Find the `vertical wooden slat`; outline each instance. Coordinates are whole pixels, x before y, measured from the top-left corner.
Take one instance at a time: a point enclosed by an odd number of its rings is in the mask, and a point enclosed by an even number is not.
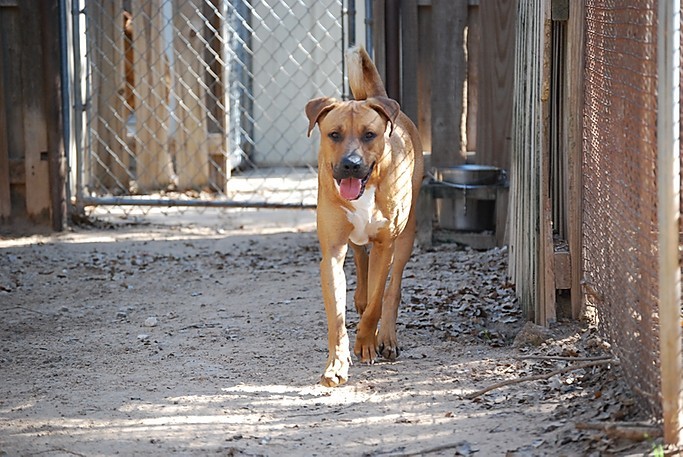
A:
[[[48,153],[45,112],[45,94],[43,85],[42,72],[43,51],[41,40],[41,32],[38,21],[40,14],[38,9],[44,7],[36,2],[22,2],[20,7],[21,27],[20,37],[22,46],[21,57],[21,91],[24,108],[23,116],[24,132],[26,183],[26,210],[28,218],[37,222],[47,222],[49,218],[50,205],[49,184]]]
[[[93,179],[90,185],[99,190],[110,190],[117,193],[128,189],[129,155],[124,151],[122,139],[125,135],[124,106],[123,102],[124,92],[124,51],[123,8],[121,0],[102,2],[91,0],[85,5],[89,15],[89,25],[90,33],[93,38],[93,58],[95,70],[93,74],[93,101],[92,112],[95,117],[93,145],[95,160],[92,164]]]
[[[514,79],[515,21],[517,10],[517,0],[489,0],[480,2],[481,35],[486,38],[480,41],[481,55],[479,61],[477,140],[477,162],[509,170],[510,162],[511,132],[512,124],[512,99]]]
[[[552,204],[550,193],[551,170],[550,155],[551,89],[550,91],[552,63],[552,37],[551,0],[544,0],[541,4],[543,21],[541,49],[542,55],[541,108],[541,139],[539,151],[540,157],[540,174],[539,201],[540,219],[539,254],[541,265],[539,272],[539,286],[537,308],[537,317],[540,313],[539,324],[546,325],[556,320],[556,294],[554,276],[554,251],[552,217]]]
[[[0,222],[7,222],[11,214],[12,210],[10,188],[9,161],[8,122],[6,111],[5,92],[6,88],[4,78],[4,70],[0,67]],[[0,30],[0,60],[3,68],[7,68],[2,50],[6,49],[3,30]],[[0,27],[4,25],[4,11],[0,7]]]
[[[583,306],[583,296],[581,284],[582,274],[582,254],[583,190],[582,174],[583,152],[584,66],[584,2],[572,2],[569,6],[569,18],[567,26],[566,95],[567,93],[566,125],[567,129],[565,150],[568,158],[568,197],[567,234],[569,247],[571,267],[571,302],[572,318],[579,319]]]
[[[418,121],[418,45],[419,38],[418,31],[418,13],[417,0],[400,0],[401,26],[401,71],[402,75],[401,82],[401,104],[403,112],[407,114],[413,122],[417,125]]]
[[[131,6],[133,19],[135,60],[135,88],[138,95],[136,99],[136,126],[135,149],[137,156],[136,168],[138,185],[141,190],[152,190],[170,184],[173,172],[169,149],[167,127],[170,123],[167,105],[168,101],[168,60],[164,55],[162,28],[161,0],[131,0]]]
[[[66,206],[66,164],[62,118],[60,66],[59,24],[60,16],[59,4],[58,0],[45,1],[40,11],[40,22],[43,33],[42,45],[44,50],[43,69],[43,81],[46,97],[45,107],[48,155],[51,220],[52,229],[59,232],[65,228],[67,211]]]
[[[432,151],[431,142],[431,84],[432,80],[431,73],[433,57],[431,53],[433,52],[431,26],[432,10],[431,6],[418,6],[418,26],[419,34],[417,59],[418,63],[418,118],[417,125],[424,151]],[[425,161],[425,171],[430,169],[430,165]],[[429,160],[430,155],[426,155],[425,160]]]
[[[464,100],[467,65],[464,47],[464,35],[467,22],[467,0],[432,0],[433,43],[433,55],[431,107],[432,125],[432,148],[431,165],[435,167],[452,166],[465,162],[465,117]]]
[[[373,18],[373,42],[374,54],[373,59],[380,76],[385,83],[386,81],[386,49],[385,14],[385,0],[372,0]]]
[[[479,100],[480,60],[482,48],[480,8],[479,3],[471,2],[468,7],[467,52],[467,86],[466,111],[467,115],[466,126],[466,149],[469,154],[474,154],[474,163],[484,163],[478,158],[477,143],[478,118]],[[511,70],[510,78],[512,78],[512,68]],[[509,96],[512,97],[512,91]],[[514,34],[512,38],[514,41]]]
[[[204,0],[175,0],[174,5],[174,24],[177,31],[174,35],[175,71],[177,77],[176,92],[183,105],[178,110],[179,125],[175,137],[175,149],[178,180],[178,184],[181,189],[193,188],[198,189],[208,184],[209,169],[208,164],[208,131],[204,106],[206,93],[204,82],[204,64],[203,60],[204,44],[202,37],[204,29],[204,22],[201,11]]]

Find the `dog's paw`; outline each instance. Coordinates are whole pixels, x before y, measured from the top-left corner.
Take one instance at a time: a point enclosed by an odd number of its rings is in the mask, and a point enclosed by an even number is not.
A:
[[[335,387],[343,384],[347,382],[348,378],[349,367],[351,363],[350,357],[335,358],[329,361],[325,370],[321,377],[320,384],[326,387]]]
[[[400,354],[400,348],[395,344],[390,344],[380,343],[378,350],[379,355],[388,360],[394,360],[398,358]]]
[[[361,363],[366,363],[370,364],[374,363],[375,356],[378,354],[377,350],[376,339],[374,335],[364,338],[362,336],[358,335],[355,342],[354,349],[354,354],[360,359]]]
[[[378,339],[377,353],[384,358],[388,360],[393,360],[397,359],[400,354],[400,348],[399,348],[395,331],[388,332],[384,333],[380,328]]]

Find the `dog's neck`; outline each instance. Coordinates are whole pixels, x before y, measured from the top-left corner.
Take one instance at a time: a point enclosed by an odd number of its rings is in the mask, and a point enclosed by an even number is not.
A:
[[[389,222],[376,207],[375,194],[375,186],[368,186],[360,198],[351,202],[353,210],[346,210],[348,219],[354,227],[349,237],[350,241],[357,245],[364,245],[368,244],[373,236],[381,229],[387,226]]]

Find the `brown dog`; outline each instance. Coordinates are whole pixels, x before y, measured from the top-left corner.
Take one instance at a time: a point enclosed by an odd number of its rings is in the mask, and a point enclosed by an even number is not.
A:
[[[308,136],[317,123],[321,133],[318,167],[317,229],[322,253],[321,272],[322,291],[327,316],[329,357],[320,383],[329,387],[346,383],[351,360],[345,319],[346,297],[346,281],[343,267],[348,245],[352,246],[357,273],[357,286],[354,296],[355,306],[360,315],[354,351],[361,361],[371,363],[377,354],[394,360],[399,354],[396,332],[396,322],[401,294],[402,273],[411,253],[415,234],[415,204],[423,177],[422,147],[416,127],[400,109],[399,104],[388,97],[375,66],[363,48],[357,46],[347,53],[349,82],[355,101],[342,102],[331,98],[317,98],[307,103],[306,112],[309,122]]]

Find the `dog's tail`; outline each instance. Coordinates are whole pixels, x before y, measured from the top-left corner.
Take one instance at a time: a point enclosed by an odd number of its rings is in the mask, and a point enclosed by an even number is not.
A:
[[[358,45],[349,49],[346,54],[347,60],[348,76],[349,86],[355,100],[362,100],[377,96],[387,96],[386,90],[376,67],[363,46]]]

